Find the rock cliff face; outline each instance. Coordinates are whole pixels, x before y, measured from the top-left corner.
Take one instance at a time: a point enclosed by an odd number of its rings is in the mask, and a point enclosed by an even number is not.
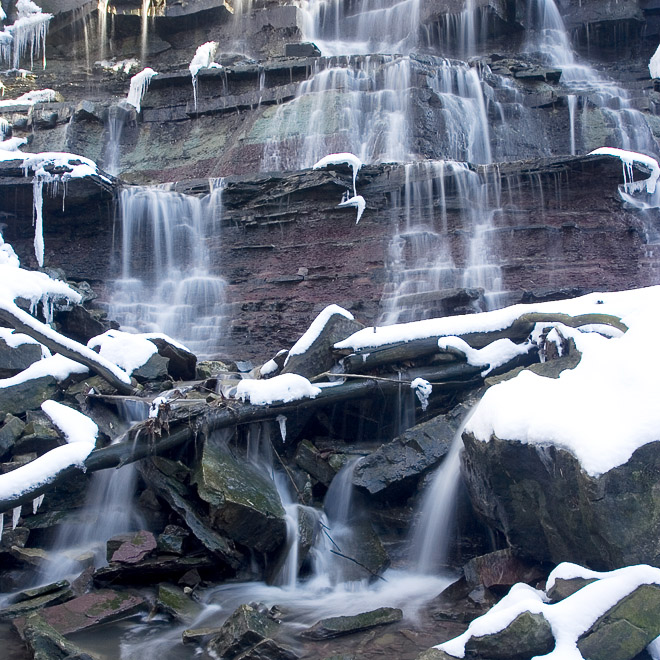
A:
[[[132,183],[178,182],[174,190],[197,196],[209,191],[202,178],[223,177],[221,221],[207,238],[212,275],[226,280],[224,336],[215,350],[254,359],[290,343],[321,307],[336,301],[366,323],[387,320],[392,300],[406,289],[401,279],[432,262],[405,256],[415,250],[415,237],[426,231],[455,273],[449,281],[404,294],[403,302],[422,306],[426,315],[451,313],[481,306],[495,285],[498,304],[578,293],[599,288],[623,288],[656,282],[657,252],[653,215],[625,207],[616,191],[623,177],[616,161],[568,156],[618,141],[619,121],[590,88],[579,94],[564,85],[561,66],[540,65],[533,46],[534,13],[525,3],[479,0],[469,14],[466,2],[413,2],[419,21],[400,50],[417,54],[320,57],[317,49],[299,42],[317,31],[321,40],[332,37],[327,28],[312,28],[308,5],[269,1],[164,3],[152,6],[144,23],[140,3],[110,4],[106,15],[94,3],[49,1],[43,9],[54,14],[47,42],[48,68],[7,83],[12,95],[30,88],[53,87],[58,102],[0,108],[16,137],[28,137],[31,151],[69,151],[90,157]],[[621,82],[629,107],[640,110],[646,132],[660,129],[655,112],[656,94],[644,68],[654,47],[656,7],[631,0],[625,3],[565,2],[558,5],[579,53],[583,44],[602,70]],[[121,213],[108,188],[71,182],[66,198],[45,196],[46,265],[62,267],[70,277],[93,281],[106,302],[114,297],[113,281],[121,275]],[[4,171],[0,193],[7,239],[15,245],[25,265],[31,264],[32,182],[11,166]],[[306,169],[327,152],[361,150],[366,162],[386,161],[361,170],[357,185],[368,206],[360,225],[354,226],[354,210],[336,208],[343,192],[351,188],[349,170],[313,172]],[[216,59],[223,67],[199,71],[196,104],[188,65],[198,45],[212,39],[221,43]],[[157,71],[138,111],[124,103],[130,76],[146,63]],[[464,273],[476,260],[501,270],[486,283]],[[445,158],[473,162],[466,175],[436,164]],[[146,268],[154,245],[144,242],[132,244]],[[142,60],[129,73],[111,64],[133,57]],[[356,19],[350,10],[343,19],[350,34]],[[472,57],[469,65],[438,56]],[[391,159],[419,162],[408,166],[386,163]],[[466,42],[469,25],[476,29]]]

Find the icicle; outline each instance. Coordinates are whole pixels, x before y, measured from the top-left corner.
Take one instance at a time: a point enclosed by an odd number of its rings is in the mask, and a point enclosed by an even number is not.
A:
[[[203,68],[217,68],[221,66],[213,62],[214,57],[218,47],[218,42],[209,41],[199,46],[189,66],[192,78],[194,101],[194,106],[197,110],[197,78],[199,71]]]
[[[12,530],[13,530],[17,527],[21,514],[22,508],[23,507],[19,506],[13,509],[12,518]]]
[[[35,228],[34,242],[35,254],[39,266],[43,268],[44,258],[43,220],[43,184],[45,179],[41,175],[35,174],[33,181],[33,224]]]
[[[0,513],[0,543],[1,541],[4,528],[4,513]]]
[[[286,441],[286,424],[287,418],[283,415],[278,415],[275,420],[278,422],[283,443],[287,442]]]
[[[41,495],[34,499],[33,500],[33,515],[36,514],[43,501],[44,497],[44,494],[41,494]]]
[[[148,88],[152,77],[158,74],[152,69],[147,67],[131,78],[130,87],[126,102],[135,107],[138,113],[141,111],[141,102]]]

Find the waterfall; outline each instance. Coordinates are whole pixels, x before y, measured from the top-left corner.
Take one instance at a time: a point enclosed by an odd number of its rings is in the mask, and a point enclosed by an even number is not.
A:
[[[545,63],[562,70],[561,83],[570,90],[569,104],[571,95],[578,95],[586,110],[587,100],[596,105],[613,129],[613,144],[606,145],[639,152],[656,153],[658,148],[643,114],[632,107],[628,93],[587,65],[578,62],[572,47],[561,15],[554,0],[531,0],[528,7],[527,23],[528,33],[526,50],[533,55],[538,55]]]
[[[303,16],[303,34],[305,39],[314,42],[325,55],[380,53],[408,53],[418,42],[419,20],[421,0],[327,0],[307,0],[302,4]]]
[[[421,574],[430,575],[447,569],[451,545],[454,540],[453,528],[457,498],[461,481],[460,466],[460,453],[463,447],[462,433],[472,413],[471,410],[463,420],[453,438],[449,451],[436,471],[423,497],[417,521],[413,528],[410,540],[410,554],[414,567]]]
[[[361,57],[335,57],[320,60],[312,77],[299,85],[294,100],[278,107],[272,121],[274,138],[265,148],[261,169],[267,171],[310,167],[328,153],[348,152],[356,154],[364,163],[403,161],[409,159],[409,109],[411,65],[409,57],[376,55]]]
[[[424,319],[447,314],[444,298],[455,293],[458,288],[483,289],[483,300],[474,305],[489,308],[499,306],[505,293],[502,289],[501,272],[496,259],[491,253],[493,219],[497,210],[499,177],[493,175],[493,181],[487,182],[466,164],[452,161],[421,161],[405,164],[405,182],[401,199],[393,201],[403,212],[403,222],[391,240],[386,263],[388,276],[381,300],[381,317],[379,323],[385,325]],[[459,265],[454,258],[454,251],[465,255]]]
[[[222,338],[221,329],[223,321],[226,282],[213,273],[206,241],[219,235],[222,203],[222,180],[210,180],[210,194],[201,198],[175,192],[169,187],[127,187],[122,189],[119,198],[121,229],[121,277],[113,282],[113,290],[109,306],[111,316],[119,321],[125,330],[143,332],[163,332],[184,343],[200,358],[210,357],[218,352]]]

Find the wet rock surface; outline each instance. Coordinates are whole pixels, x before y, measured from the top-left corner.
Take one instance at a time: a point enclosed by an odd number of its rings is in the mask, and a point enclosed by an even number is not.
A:
[[[404,617],[401,610],[394,608],[380,608],[373,611],[352,616],[334,617],[321,620],[309,628],[300,633],[302,637],[316,640],[320,640],[352,634],[380,626],[398,622]]]

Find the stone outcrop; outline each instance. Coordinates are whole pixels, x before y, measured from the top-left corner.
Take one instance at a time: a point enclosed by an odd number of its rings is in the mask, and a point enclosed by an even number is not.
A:
[[[655,475],[660,466],[660,442],[652,442],[637,449],[628,462],[607,472],[599,477],[591,477],[582,470],[578,460],[567,451],[551,446],[539,446],[493,438],[486,444],[466,434],[463,469],[473,504],[490,525],[504,534],[511,547],[519,554],[546,562],[570,561],[598,569],[607,570],[630,564],[646,563],[660,566],[660,546],[657,535],[653,531],[659,523],[660,513],[654,494],[657,488]]]

